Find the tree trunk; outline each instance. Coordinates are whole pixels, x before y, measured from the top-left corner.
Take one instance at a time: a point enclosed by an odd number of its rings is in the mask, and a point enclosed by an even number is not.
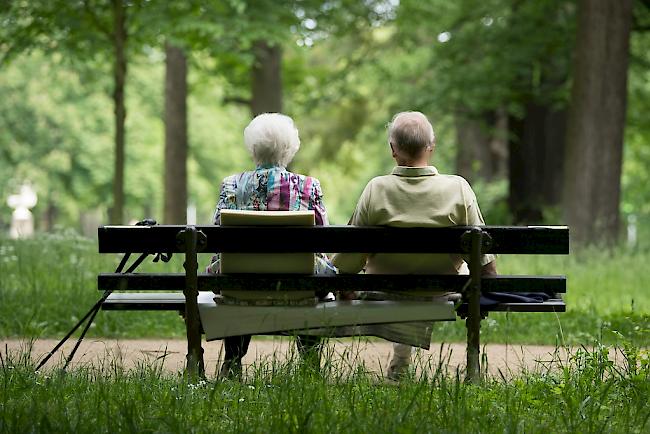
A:
[[[52,197],[53,193],[50,190],[44,215],[44,231],[49,232],[53,231],[56,223],[59,212],[59,210],[55,202]]]
[[[165,188],[164,207],[164,224],[186,224],[187,196],[187,158],[188,148],[187,125],[187,63],[183,50],[168,43],[165,48],[166,52],[165,101],[165,165],[164,184]]]
[[[480,119],[476,119],[465,117],[456,117],[456,126],[458,146],[456,158],[457,173],[465,178],[471,183],[475,182],[479,178],[488,180],[492,178],[489,150],[490,142],[490,137],[487,130],[488,126]]]
[[[555,110],[548,106],[535,103],[528,103],[525,109],[525,117],[521,119],[512,118],[509,122],[511,135],[509,157],[509,204],[515,224],[544,224],[544,209],[560,205],[563,176],[566,122],[566,110]]]
[[[282,85],[281,72],[282,52],[279,45],[270,45],[267,41],[259,40],[253,44],[254,59],[254,63],[252,67],[252,86],[251,109],[253,116],[267,112],[282,112]]]
[[[506,178],[508,171],[509,152],[508,143],[509,128],[508,124],[509,118],[506,108],[498,108],[494,113],[494,118],[493,122],[494,128],[494,132],[491,136],[490,145],[490,151],[492,170],[492,179],[501,178]]]
[[[627,97],[627,74],[629,55],[629,40],[632,17],[632,0],[603,1],[581,0],[579,4],[576,46],[574,61],[574,75],[567,135],[566,178],[563,201],[566,223],[571,227],[572,241],[579,245],[597,242],[614,243],[619,234],[619,211],[622,156]]]
[[[507,144],[505,138],[507,134],[507,114],[498,111],[493,113],[489,112],[477,118],[459,115],[456,119],[456,125],[458,148],[456,157],[457,173],[464,177],[471,183],[477,179],[492,180],[504,175],[507,163]]]
[[[124,216],[124,175],[125,153],[125,122],[126,114],[124,94],[124,90],[127,71],[126,56],[126,48],[127,40],[125,6],[122,0],[112,0],[113,18],[113,44],[115,57],[114,62],[114,92],[113,96],[114,102],[115,126],[115,152],[113,190],[113,202],[110,219],[111,224],[122,224]]]

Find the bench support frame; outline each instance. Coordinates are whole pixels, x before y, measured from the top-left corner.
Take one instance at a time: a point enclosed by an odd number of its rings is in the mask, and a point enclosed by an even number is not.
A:
[[[198,259],[197,255],[199,245],[204,246],[206,238],[204,234],[193,226],[189,226],[184,230],[179,232],[177,238],[178,243],[184,246],[185,250],[185,287],[184,291],[185,301],[185,313],[186,333],[188,348],[186,358],[186,374],[192,379],[203,378],[205,374],[203,355],[203,349],[201,345],[201,326],[197,301],[198,295]]]
[[[466,320],[467,338],[466,361],[466,381],[477,384],[480,380],[480,334],[481,312],[480,308],[481,276],[482,270],[481,257],[483,238],[483,231],[476,226],[462,236],[469,239],[470,251],[470,261],[469,265],[470,273],[470,284],[466,294],[468,306],[468,312]]]

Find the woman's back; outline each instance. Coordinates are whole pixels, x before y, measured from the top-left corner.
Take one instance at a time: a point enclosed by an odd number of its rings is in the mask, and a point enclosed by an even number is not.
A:
[[[232,175],[224,179],[221,187],[219,199],[214,217],[215,223],[219,223],[220,209],[229,209],[263,211],[284,211],[315,210],[316,225],[328,225],[328,220],[322,197],[323,196],[319,181],[315,178],[291,172],[280,166],[259,166],[254,170]]]

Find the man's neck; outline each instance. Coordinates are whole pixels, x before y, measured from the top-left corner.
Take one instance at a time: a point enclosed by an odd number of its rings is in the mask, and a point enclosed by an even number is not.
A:
[[[397,152],[393,151],[393,157],[399,166],[412,167],[424,167],[429,166],[433,154],[432,149],[428,148],[422,152],[418,155],[414,157],[410,156],[401,155]]]
[[[411,167],[423,167],[430,166],[430,164],[429,160],[425,158],[425,159],[406,160],[400,159],[395,159],[396,163],[400,166]]]

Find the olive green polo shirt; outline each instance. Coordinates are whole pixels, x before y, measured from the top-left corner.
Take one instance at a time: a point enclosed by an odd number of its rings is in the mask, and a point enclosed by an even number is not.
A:
[[[444,227],[458,225],[485,225],[479,208],[475,194],[466,180],[460,176],[440,174],[434,166],[416,167],[396,166],[390,175],[376,177],[368,183],[359,199],[349,224],[361,226],[430,227]],[[333,261],[342,273],[355,273],[365,268],[367,273],[382,274],[425,274],[429,273],[458,274],[463,261],[460,255],[438,254],[373,254],[341,253],[334,255]],[[494,260],[494,255],[484,255],[481,262],[484,265]],[[425,241],[420,242],[435,242],[435,240]]]

